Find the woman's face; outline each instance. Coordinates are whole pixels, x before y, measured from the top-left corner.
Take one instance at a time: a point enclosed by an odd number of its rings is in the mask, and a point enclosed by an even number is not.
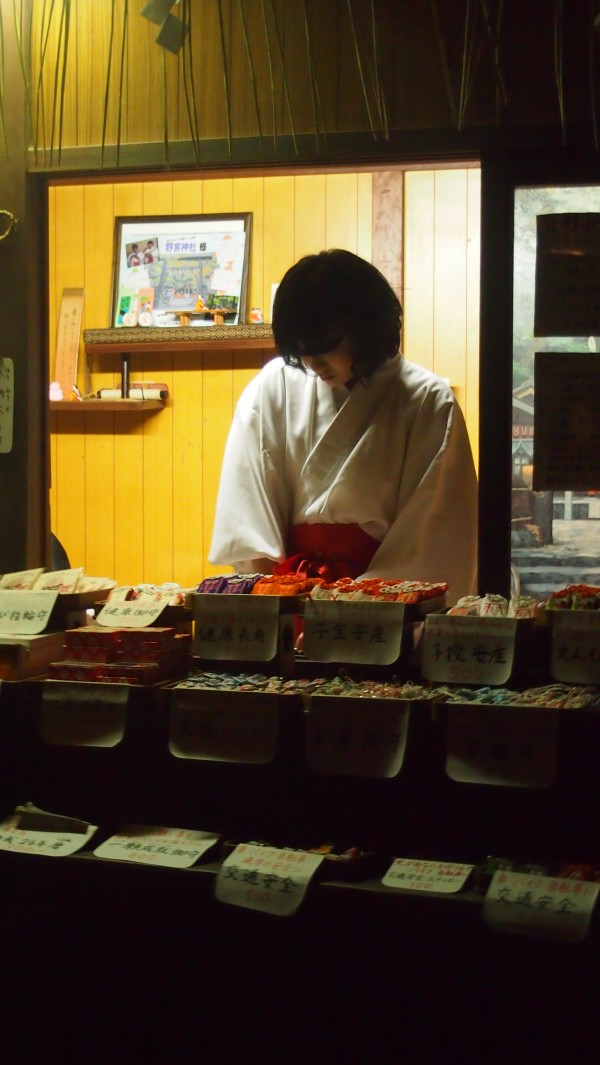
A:
[[[352,367],[353,357],[349,340],[346,336],[337,346],[330,351],[322,354],[312,356],[302,355],[302,362],[305,368],[320,377],[323,382],[331,387],[337,387],[346,385],[353,379],[353,371]]]

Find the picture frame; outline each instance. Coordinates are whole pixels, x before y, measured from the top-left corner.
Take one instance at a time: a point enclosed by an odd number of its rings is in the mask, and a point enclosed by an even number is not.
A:
[[[242,324],[247,321],[248,279],[250,257],[252,213],[127,216],[115,218],[111,312],[110,326],[114,328],[145,326],[161,327],[208,326],[215,324]]]

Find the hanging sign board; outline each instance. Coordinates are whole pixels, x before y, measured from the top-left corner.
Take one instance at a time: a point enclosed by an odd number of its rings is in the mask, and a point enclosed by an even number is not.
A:
[[[400,655],[404,616],[404,604],[393,602],[308,600],[305,606],[303,648],[307,658],[318,661],[374,664],[387,665],[397,661]]]
[[[537,234],[534,331],[535,336],[577,337],[600,336],[600,213],[589,212],[579,213],[563,213],[541,214],[537,216]]]
[[[194,636],[194,654],[202,658],[211,659],[254,661],[271,661],[277,653],[279,630],[279,597],[248,595],[222,595],[206,593],[194,596],[195,631]]]
[[[53,829],[46,830],[27,827],[27,823],[22,821],[19,813],[14,813],[0,822],[0,850],[10,851],[22,854],[33,854],[51,857],[65,857],[73,854],[85,846],[97,830],[97,826],[87,825],[85,830]]]
[[[129,685],[85,682],[46,681],[44,685],[40,719],[41,736],[45,743],[58,746],[113,747],[118,745],[124,737],[129,690]]]
[[[597,400],[600,387],[600,354],[536,352],[534,364],[535,396],[534,425],[533,490],[570,490],[587,491],[600,489],[600,423]]]
[[[169,750],[176,758],[263,765],[273,761],[277,752],[279,729],[279,701],[277,697],[247,692],[206,692],[175,688],[171,704]]]
[[[391,778],[399,773],[403,763],[406,746],[409,718],[409,704],[401,700],[339,698],[316,695],[310,699],[306,735],[306,758],[308,766],[314,772],[373,778]]]
[[[509,679],[512,669],[517,621],[513,618],[473,617],[456,615],[428,614],[425,619],[425,626],[422,642],[422,673],[431,682],[476,685],[503,685]]]
[[[546,708],[472,704],[456,705],[447,704],[447,745],[446,772],[451,779],[461,782],[530,788],[548,788],[556,779],[559,717],[557,712]]]
[[[594,611],[575,610],[571,611],[554,611],[552,615],[552,634],[551,673],[554,679],[562,683],[573,684],[594,685],[600,683],[600,612]]]

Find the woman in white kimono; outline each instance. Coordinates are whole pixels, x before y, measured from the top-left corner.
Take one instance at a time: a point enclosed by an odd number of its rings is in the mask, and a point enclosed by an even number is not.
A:
[[[463,416],[450,388],[437,376],[405,360],[399,351],[402,310],[393,289],[374,266],[345,250],[332,250],[300,259],[285,275],[277,291],[273,312],[273,334],[281,355],[269,362],[249,385],[239,400],[225,450],[209,559],[214,564],[230,564],[237,572],[288,572],[297,569],[335,580],[341,576],[397,578],[449,582],[448,603],[475,591],[477,491],[475,471]]]

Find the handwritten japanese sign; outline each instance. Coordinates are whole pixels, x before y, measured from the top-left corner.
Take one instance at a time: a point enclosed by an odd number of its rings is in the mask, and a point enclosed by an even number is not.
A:
[[[455,893],[461,890],[465,884],[474,866],[460,863],[441,862],[428,860],[396,858],[382,879],[382,884],[393,888],[412,891],[420,891],[432,893]]]
[[[220,838],[216,835],[202,831],[135,824],[124,824],[117,833],[101,844],[94,850],[94,854],[101,858],[174,868],[191,868]]]
[[[378,778],[391,778],[399,773],[403,763],[406,746],[409,718],[409,704],[400,700],[357,699],[315,696],[310,699],[306,733],[306,760],[309,768],[317,773]]]
[[[287,850],[242,843],[226,858],[218,874],[215,889],[216,898],[226,903],[282,916],[289,916],[297,910],[305,895],[310,882],[324,856],[303,851]]]
[[[8,453],[12,450],[13,440],[14,381],[14,361],[10,358],[0,358],[0,453]]]
[[[596,400],[600,375],[600,355],[596,353],[572,353],[536,352],[534,368],[535,402],[534,423],[533,490],[582,490],[596,489],[600,484],[600,426],[598,421]]]
[[[600,304],[598,297],[600,286],[600,213],[590,211],[541,214],[537,216],[537,245],[535,291],[535,313],[534,336],[600,336]]]
[[[97,826],[89,825],[86,832],[51,831],[35,830],[19,827],[19,814],[12,814],[0,823],[0,850],[57,857],[62,857],[70,855],[81,849],[92,837],[97,830]]]
[[[428,680],[440,683],[505,685],[512,671],[517,620],[506,618],[483,618],[464,616],[426,615],[422,646],[422,672]]]
[[[44,631],[48,624],[53,610],[58,598],[58,593],[46,591],[38,592],[0,589],[0,633],[8,634],[37,635]]]
[[[562,683],[596,684],[600,682],[600,612],[579,610],[572,611],[555,611],[552,615],[552,636],[551,671],[553,678]]]
[[[316,661],[370,663],[386,665],[395,662],[400,655],[404,615],[404,604],[393,602],[308,600],[306,604],[304,615],[304,638],[303,648],[307,657]]]
[[[127,685],[107,684],[87,682],[49,681],[44,682],[40,721],[41,738],[49,745],[66,746],[115,747],[124,737],[129,689]]]
[[[205,659],[269,661],[277,654],[279,628],[279,602],[277,597],[245,595],[221,595],[206,593],[194,596],[194,615],[195,619],[194,654]]]
[[[547,788],[556,779],[559,718],[557,712],[543,708],[465,704],[447,706],[447,746],[446,769],[448,776],[457,781],[495,785],[534,788]]]
[[[154,624],[168,605],[168,598],[156,602],[145,600],[126,602],[108,602],[99,612],[96,619],[99,624],[109,628],[142,628]]]
[[[279,697],[247,692],[206,692],[174,688],[171,702],[169,748],[174,757],[248,764],[267,764],[273,760],[277,752],[279,729]]]
[[[484,901],[483,914],[484,920],[495,930],[561,942],[576,942],[582,940],[587,933],[591,916],[600,888],[600,884],[584,881],[547,877],[538,875],[499,870],[495,872]]]

